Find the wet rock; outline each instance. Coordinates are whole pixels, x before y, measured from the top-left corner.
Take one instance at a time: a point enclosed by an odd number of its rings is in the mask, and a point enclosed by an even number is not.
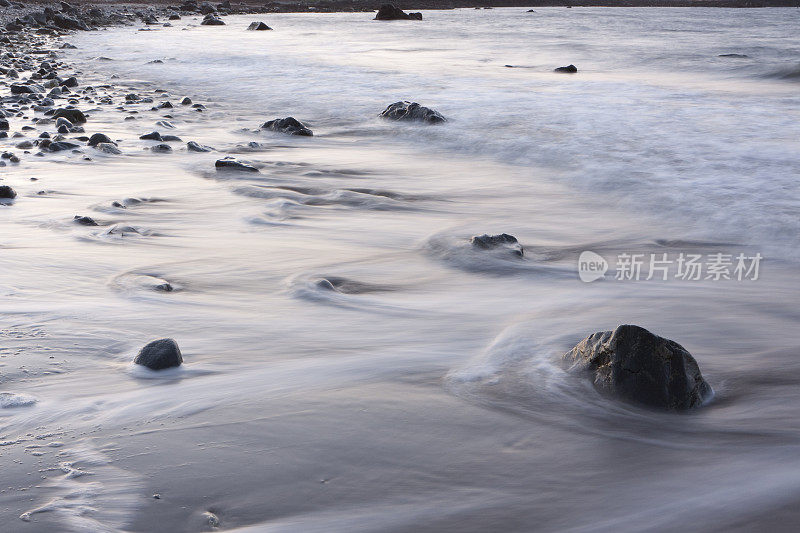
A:
[[[191,152],[208,152],[212,151],[212,148],[200,144],[194,141],[189,141],[187,144],[187,150]]]
[[[15,191],[10,186],[2,185],[0,188],[0,199],[14,199],[17,195]]]
[[[13,95],[30,94],[34,94],[35,92],[33,88],[27,85],[17,84],[12,84],[10,87],[11,94]]]
[[[150,342],[142,348],[134,360],[134,364],[142,365],[153,370],[160,370],[168,368],[180,366],[183,361],[181,352],[175,340],[170,338],[165,338]]]
[[[115,144],[111,143],[100,143],[95,146],[95,149],[107,154],[114,155],[118,155],[122,153],[120,149]]]
[[[79,30],[88,31],[89,29],[87,25],[83,22],[78,20],[58,13],[54,13],[52,17],[53,24],[58,27],[62,29],[71,30]]]
[[[718,57],[723,58],[738,58],[740,59],[749,58],[749,56],[744,54],[730,53],[726,54],[722,54],[718,55]]]
[[[116,144],[106,135],[102,133],[95,133],[89,138],[88,145],[94,147],[102,143]]]
[[[490,235],[486,234],[472,237],[470,241],[473,247],[484,250],[503,249],[507,250],[514,255],[522,257],[524,253],[523,248],[515,237],[511,235],[503,233],[498,235]]]
[[[156,131],[154,131],[140,136],[139,139],[144,140],[149,140],[162,141],[162,137],[160,133]]]
[[[61,85],[66,87],[73,88],[78,86],[78,81],[76,77],[71,77],[64,80],[64,81]]]
[[[0,119],[0,131],[8,131],[10,128],[9,122],[8,121],[4,119]]]
[[[173,135],[162,135],[162,141],[167,142],[182,142],[182,140],[180,137]]]
[[[225,22],[218,18],[212,14],[206,15],[200,25],[212,25],[216,26],[221,25],[225,25]]]
[[[255,22],[253,22],[248,26],[247,30],[250,31],[262,31],[271,30],[273,29],[263,22],[259,21]]]
[[[75,108],[63,108],[56,110],[52,116],[56,119],[60,117],[65,118],[74,124],[80,124],[86,122],[86,118],[83,112]]]
[[[422,13],[406,13],[397,7],[391,4],[384,4],[380,6],[374,20],[422,20]]]
[[[181,105],[190,105],[192,104],[192,100],[188,97],[184,97],[181,101]]]
[[[571,65],[560,67],[554,69],[554,72],[565,73],[577,73],[578,71],[577,67],[575,65],[569,64]]]
[[[80,146],[77,144],[66,141],[56,141],[58,142],[53,142],[49,144],[47,148],[52,152],[56,152],[74,149]]]
[[[253,166],[230,157],[226,157],[215,162],[215,168],[218,170],[243,171],[246,172],[259,172],[259,170]]]
[[[158,144],[151,147],[151,150],[156,153],[171,153],[172,149],[169,145],[165,144],[161,143],[163,144]]]
[[[570,370],[586,372],[592,377],[595,388],[603,393],[619,399],[663,410],[686,410],[700,406],[714,395],[712,389],[704,379],[694,358],[681,346],[673,341],[658,336],[641,327],[633,325],[622,325],[613,331],[598,332],[586,338],[563,356],[564,361],[570,366]]]
[[[73,221],[78,224],[86,226],[98,226],[97,222],[89,216],[85,216],[75,215]]]
[[[418,121],[430,124],[438,124],[446,121],[445,117],[435,110],[422,106],[416,102],[401,101],[389,105],[379,116],[386,119],[401,121]]]
[[[260,127],[263,129],[268,129],[272,131],[294,135],[305,136],[313,136],[313,132],[307,127],[299,121],[292,117],[288,117],[283,119],[277,119],[266,122]]]

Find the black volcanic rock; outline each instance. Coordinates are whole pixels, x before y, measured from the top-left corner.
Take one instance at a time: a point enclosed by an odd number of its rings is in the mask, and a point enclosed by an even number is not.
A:
[[[150,342],[142,348],[134,360],[135,364],[141,365],[154,370],[160,370],[168,368],[180,366],[183,361],[181,352],[175,340],[169,338],[165,338]]]
[[[470,240],[471,244],[476,248],[485,250],[504,249],[517,256],[522,257],[524,253],[523,248],[515,237],[508,234],[505,233],[497,235],[490,235],[486,234],[477,236],[473,236]]]
[[[379,116],[386,119],[398,121],[418,121],[430,124],[436,124],[446,122],[445,117],[435,110],[422,106],[416,102],[401,101],[389,105]]]
[[[255,22],[253,22],[248,26],[247,30],[250,31],[262,31],[271,30],[273,29],[263,22],[259,21]]]
[[[406,13],[392,4],[384,4],[380,6],[374,20],[422,20],[422,13]]]
[[[570,64],[570,65],[554,69],[554,72],[565,73],[577,73],[578,71],[577,67],[574,65]]]
[[[266,122],[260,127],[263,129],[268,129],[274,131],[293,135],[306,136],[313,136],[313,132],[307,127],[299,121],[292,117],[288,117],[283,119],[277,119]]]
[[[597,389],[602,393],[626,401],[664,410],[686,410],[700,406],[714,395],[712,389],[704,379],[695,360],[688,351],[675,342],[658,336],[641,327],[633,325],[621,325],[614,330],[595,333],[585,339],[563,356],[565,363],[570,366],[570,370],[588,373]]]

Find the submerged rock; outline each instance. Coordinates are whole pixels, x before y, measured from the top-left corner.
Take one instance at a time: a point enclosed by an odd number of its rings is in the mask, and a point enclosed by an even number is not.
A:
[[[135,364],[141,365],[154,370],[158,370],[180,366],[183,361],[181,352],[175,340],[170,338],[165,338],[150,342],[142,348],[134,360]]]
[[[172,149],[169,145],[165,144],[161,143],[163,144],[158,144],[153,146],[150,148],[152,152],[159,153],[171,153]]]
[[[704,379],[695,360],[688,351],[675,342],[658,336],[641,327],[633,325],[621,325],[613,331],[597,332],[586,338],[563,356],[571,371],[584,371],[592,375],[594,386],[601,392],[623,400],[663,410],[685,410],[700,406],[712,396],[713,390]]]
[[[425,122],[429,124],[438,124],[446,121],[445,117],[435,110],[422,106],[416,102],[401,101],[389,105],[379,116],[387,119],[399,121],[416,121]]]
[[[523,248],[515,237],[511,235],[503,233],[498,235],[490,235],[486,234],[472,237],[470,241],[473,247],[486,250],[497,249],[505,249],[517,256],[522,257],[524,253]]]
[[[392,4],[384,4],[380,6],[374,20],[422,20],[422,14],[418,12],[412,13],[407,13]]]
[[[194,141],[189,141],[187,144],[187,150],[191,152],[209,152],[213,149],[207,146],[202,145]]]
[[[268,129],[274,131],[293,135],[306,136],[313,136],[313,132],[309,128],[299,121],[292,117],[288,117],[283,119],[277,119],[266,122],[260,127],[263,129]]]
[[[577,67],[574,65],[570,64],[570,65],[554,69],[554,72],[565,73],[577,73],[578,71]]]
[[[262,31],[271,30],[273,29],[263,22],[259,21],[255,22],[253,22],[248,26],[247,30],[250,31]]]
[[[95,133],[89,138],[88,145],[93,147],[99,144],[103,143],[116,144],[106,135],[102,133]]]
[[[75,215],[73,221],[78,224],[86,226],[99,226],[95,220],[88,216]]]
[[[259,170],[253,166],[230,157],[226,157],[215,162],[215,166],[217,170],[245,171],[248,172],[259,172]]]

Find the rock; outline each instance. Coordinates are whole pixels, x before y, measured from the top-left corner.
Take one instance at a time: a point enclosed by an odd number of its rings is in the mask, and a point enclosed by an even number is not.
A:
[[[438,124],[446,121],[445,117],[435,110],[422,106],[419,104],[406,101],[401,101],[389,105],[379,116],[387,119],[399,121],[418,121],[425,122],[429,124]]]
[[[406,13],[392,4],[384,4],[380,6],[374,20],[422,20],[422,13]]]
[[[245,171],[248,172],[259,172],[259,170],[251,165],[241,162],[235,159],[230,157],[226,157],[215,162],[215,168],[218,170]]]
[[[94,148],[104,153],[114,155],[118,155],[122,153],[116,145],[112,143],[99,143]]]
[[[517,256],[522,257],[524,253],[523,248],[515,237],[511,235],[503,233],[498,235],[490,235],[486,234],[478,236],[473,236],[470,240],[473,247],[485,250],[500,249],[505,249]]]
[[[175,20],[179,20],[181,19],[180,15],[176,14],[171,14],[168,18],[168,20],[174,21]]]
[[[65,118],[74,124],[86,123],[86,118],[83,112],[77,109],[73,108],[63,108],[55,111],[52,117],[56,119],[61,117]]]
[[[192,104],[192,100],[188,97],[184,97],[181,101],[181,105],[190,105]]]
[[[578,73],[578,68],[571,64],[570,65],[554,69],[554,72],[565,73]]]
[[[201,3],[197,9],[198,10],[199,10],[201,14],[208,15],[216,12],[216,8],[209,3]]]
[[[89,138],[88,145],[94,147],[101,143],[116,144],[106,135],[102,133],[95,133]]]
[[[158,153],[171,153],[172,149],[169,145],[165,144],[158,144],[156,145],[155,145],[150,148],[153,152]]]
[[[138,139],[145,140],[149,140],[162,141],[162,137],[160,133],[156,131],[154,131],[149,133],[141,135]]]
[[[663,410],[685,410],[700,406],[713,396],[713,390],[704,379],[694,358],[681,346],[673,341],[659,337],[645,329],[634,325],[622,325],[613,331],[597,332],[582,341],[562,357],[572,371],[583,371],[592,375],[595,388],[605,394],[627,401]]]
[[[273,29],[263,22],[259,21],[255,22],[253,22],[248,26],[247,30],[250,31],[260,31],[271,30]]]
[[[9,122],[8,121],[4,119],[0,119],[0,131],[8,131],[10,128]]]
[[[90,217],[86,216],[75,215],[73,221],[78,224],[86,226],[98,226],[96,221]]]
[[[77,78],[73,76],[73,77],[68,78],[60,85],[71,88],[77,87],[79,83],[78,82]]]
[[[744,54],[730,53],[726,54],[722,54],[718,55],[718,57],[723,58],[741,58],[739,59],[749,58],[749,56]]]
[[[191,152],[208,152],[212,151],[212,148],[200,144],[194,141],[189,141],[187,144],[187,150]]]
[[[52,152],[56,152],[78,148],[77,144],[65,141],[59,141],[57,142],[53,142],[48,145],[48,149]]]
[[[58,13],[54,13],[52,17],[53,23],[58,27],[63,29],[72,30],[79,30],[88,31],[89,29],[87,25],[81,21],[74,19]]]
[[[225,25],[225,22],[220,19],[216,17],[212,14],[207,14],[209,15],[206,15],[201,23],[201,25]]]
[[[20,84],[13,84],[9,87],[12,95],[28,94],[32,94],[35,92],[34,89],[29,86]]]
[[[175,340],[168,338],[152,341],[142,348],[134,360],[134,364],[142,365],[153,370],[160,370],[168,368],[180,366],[183,361],[181,352]]]
[[[173,135],[162,135],[162,141],[167,142],[182,142],[182,140],[180,137]]]
[[[0,188],[0,199],[12,199],[16,198],[17,194],[10,186],[2,185]]]
[[[292,117],[288,117],[283,119],[277,119],[266,122],[260,127],[263,129],[268,129],[274,131],[293,135],[306,136],[313,136],[313,132],[307,127],[299,121]]]

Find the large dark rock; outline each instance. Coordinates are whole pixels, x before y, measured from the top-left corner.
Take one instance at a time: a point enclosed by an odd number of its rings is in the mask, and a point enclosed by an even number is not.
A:
[[[563,356],[565,362],[570,366],[570,370],[588,372],[592,377],[594,386],[602,393],[627,401],[663,410],[685,410],[700,406],[713,395],[712,389],[704,379],[695,360],[688,351],[673,341],[658,336],[641,327],[633,325],[622,325],[613,331],[597,332],[582,341]]]
[[[515,237],[511,235],[503,233],[498,235],[490,235],[486,234],[472,237],[470,241],[474,248],[486,250],[503,249],[514,255],[521,257],[523,256],[523,248]]]
[[[379,116],[390,120],[419,121],[431,124],[438,124],[446,121],[445,117],[435,110],[422,106],[416,102],[401,101],[389,105]]]
[[[143,347],[135,358],[134,363],[154,370],[158,370],[180,366],[183,361],[181,352],[175,340],[168,338],[153,341]]]
[[[288,117],[283,119],[277,119],[266,122],[260,127],[263,129],[268,129],[274,131],[293,135],[308,136],[313,136],[313,131],[299,121],[292,117]]]
[[[103,143],[116,144],[106,135],[102,133],[95,133],[89,138],[88,145],[93,147],[99,144]]]
[[[0,188],[0,199],[12,199],[16,198],[17,194],[10,186],[2,185]]]
[[[380,7],[376,15],[375,20],[422,20],[422,14],[418,12],[416,13],[406,13],[397,7],[391,4],[382,4]]]
[[[55,119],[62,117],[65,118],[74,124],[86,123],[86,118],[83,112],[77,109],[73,108],[63,108],[55,111],[52,117]]]
[[[88,31],[89,29],[87,25],[83,22],[79,20],[72,18],[66,16],[58,13],[54,13],[52,17],[53,22],[57,27],[68,30],[79,30]]]
[[[252,31],[262,31],[271,30],[273,29],[263,22],[259,21],[255,22],[253,22],[248,26],[247,30]]]

